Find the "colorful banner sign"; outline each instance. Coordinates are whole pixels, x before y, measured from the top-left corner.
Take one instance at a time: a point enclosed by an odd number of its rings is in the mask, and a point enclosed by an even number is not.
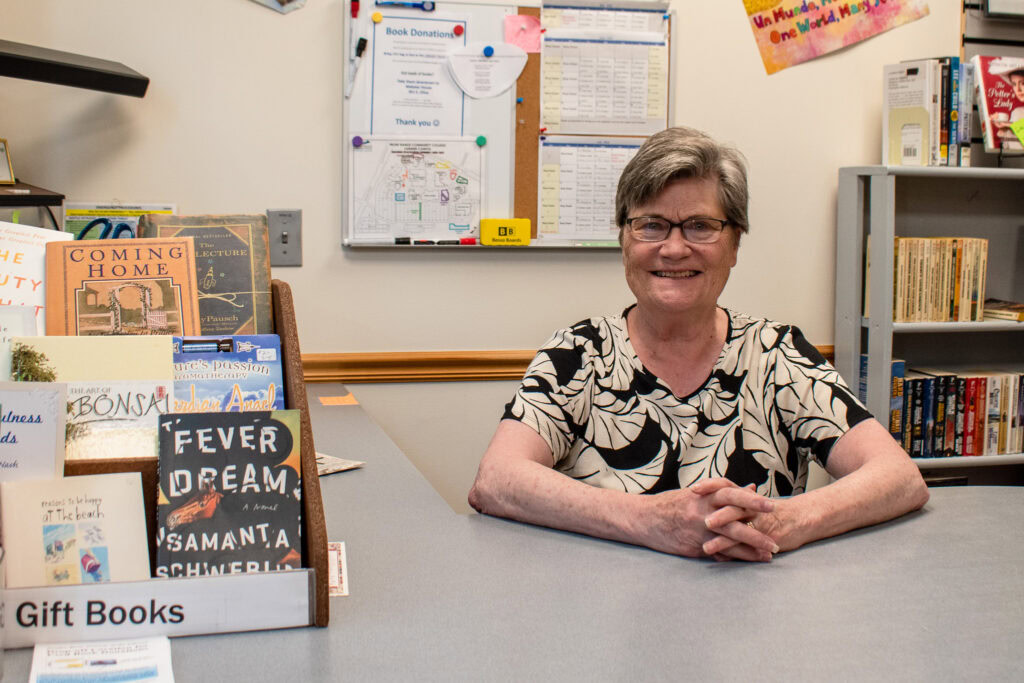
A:
[[[767,73],[771,74],[791,66],[843,48],[927,15],[929,11],[925,0],[743,0]]]

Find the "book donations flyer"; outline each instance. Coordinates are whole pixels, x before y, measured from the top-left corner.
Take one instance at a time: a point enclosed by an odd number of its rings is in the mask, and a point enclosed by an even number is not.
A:
[[[742,0],[767,73],[771,74],[786,68],[843,48],[928,15],[928,7],[924,0]]]

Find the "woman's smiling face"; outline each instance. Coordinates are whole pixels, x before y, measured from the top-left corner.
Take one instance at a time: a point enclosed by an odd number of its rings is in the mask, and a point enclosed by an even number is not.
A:
[[[718,240],[710,244],[691,244],[683,238],[681,229],[673,228],[665,240],[658,242],[645,242],[634,239],[627,226],[623,238],[623,260],[627,282],[640,307],[648,314],[673,316],[682,313],[706,313],[714,310],[727,281],[731,269],[737,262],[738,237],[734,228],[726,226]],[[633,208],[628,214],[630,218],[640,216],[658,216],[674,223],[697,217],[726,219],[718,198],[718,180],[702,178],[684,178],[672,181],[650,202]]]

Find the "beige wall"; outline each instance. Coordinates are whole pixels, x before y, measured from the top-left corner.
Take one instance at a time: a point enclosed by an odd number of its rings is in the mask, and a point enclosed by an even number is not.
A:
[[[173,201],[186,213],[262,212],[268,208],[299,208],[303,211],[304,267],[274,270],[294,288],[303,352],[536,348],[554,329],[589,315],[618,311],[631,300],[622,281],[617,254],[604,252],[479,252],[343,251],[340,246],[343,209],[341,185],[343,29],[347,4],[339,0],[308,0],[305,8],[284,16],[246,0],[31,0],[0,0],[0,38],[123,62],[152,79],[144,100],[0,77],[0,137],[8,137],[17,176],[26,181],[66,193],[70,201]],[[836,171],[839,166],[877,163],[880,143],[881,65],[899,60],[954,53],[959,45],[959,1],[931,0],[931,16],[837,53],[766,77],[740,0],[675,0],[679,29],[675,63],[676,121],[704,129],[743,148],[751,163],[751,226],[722,302],[747,312],[798,323],[813,343],[832,344],[833,246]],[[512,383],[353,386],[368,409],[451,502],[460,499]]]

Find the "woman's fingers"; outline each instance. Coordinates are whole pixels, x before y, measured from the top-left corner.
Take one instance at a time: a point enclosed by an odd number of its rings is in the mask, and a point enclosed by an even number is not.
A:
[[[740,521],[734,521],[714,530],[716,535],[701,546],[705,554],[711,555],[723,552],[738,545],[745,545],[756,551],[765,552],[770,554],[779,552],[779,547],[771,537],[757,530],[753,525]]]

